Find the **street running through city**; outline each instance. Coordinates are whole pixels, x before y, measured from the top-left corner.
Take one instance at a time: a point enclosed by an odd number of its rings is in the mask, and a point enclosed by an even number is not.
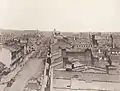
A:
[[[29,79],[30,78],[34,76],[35,76],[36,73],[38,73],[38,69],[44,69],[44,67],[42,59],[30,59],[25,65],[23,68],[16,77],[15,80],[15,81],[9,90],[10,91],[23,91],[24,88],[27,83],[27,82]]]

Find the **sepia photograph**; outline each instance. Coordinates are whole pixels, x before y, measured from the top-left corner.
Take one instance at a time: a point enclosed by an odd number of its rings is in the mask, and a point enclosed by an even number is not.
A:
[[[0,0],[0,91],[120,91],[120,5],[120,0]]]

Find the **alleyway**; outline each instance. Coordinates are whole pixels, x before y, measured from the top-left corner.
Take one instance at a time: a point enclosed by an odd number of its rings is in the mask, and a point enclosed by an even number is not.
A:
[[[39,70],[43,71],[41,70],[42,68],[44,71],[44,67],[43,60],[41,59],[36,59],[38,58],[34,59],[30,59],[27,63],[23,68],[21,72],[20,72],[16,78],[16,79],[12,86],[9,90],[10,91],[22,91],[25,86],[26,83],[29,78],[35,75],[38,71]]]

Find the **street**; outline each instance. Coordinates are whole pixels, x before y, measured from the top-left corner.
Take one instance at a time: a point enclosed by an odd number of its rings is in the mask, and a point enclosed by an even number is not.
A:
[[[25,65],[22,70],[16,77],[16,79],[12,86],[9,90],[10,91],[23,91],[23,87],[24,89],[26,82],[27,84],[28,79],[38,73],[38,71],[41,71],[39,70],[43,71],[40,69],[43,69],[44,71],[44,67],[43,60],[41,59],[34,58],[36,59],[30,59]]]

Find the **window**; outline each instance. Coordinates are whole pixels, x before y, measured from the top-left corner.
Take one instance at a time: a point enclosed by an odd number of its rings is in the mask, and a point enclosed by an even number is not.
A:
[[[83,46],[84,47],[86,47],[85,43]]]
[[[113,55],[115,52],[112,52]]]
[[[11,58],[12,60],[16,58],[16,51],[15,51],[13,52],[12,53],[12,57]]]
[[[66,64],[66,68],[68,69],[72,69],[72,65],[70,64]]]

